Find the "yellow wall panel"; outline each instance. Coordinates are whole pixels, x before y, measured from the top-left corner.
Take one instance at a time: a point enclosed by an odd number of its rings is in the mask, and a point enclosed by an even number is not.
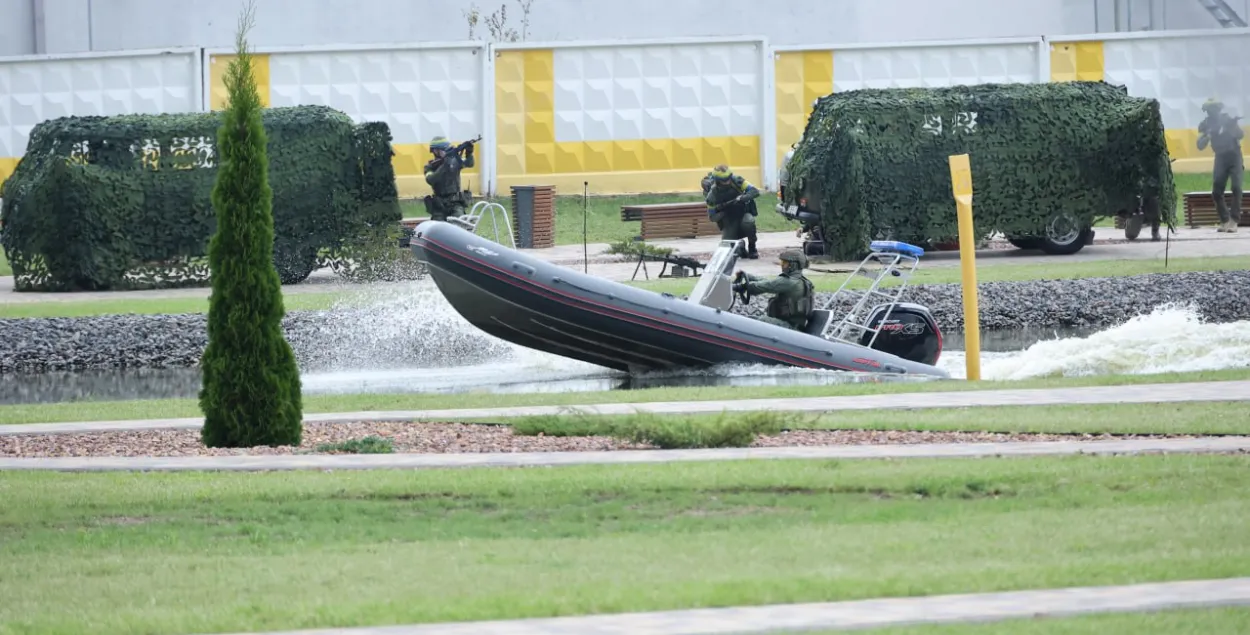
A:
[[[671,169],[681,170],[686,169],[700,169],[709,170],[714,166],[706,165],[703,156],[703,140],[699,138],[687,139],[672,139]]]
[[[617,171],[636,171],[643,170],[643,140],[631,140],[629,141],[615,141],[612,145],[612,164]]]
[[[497,144],[508,145],[523,145],[525,141],[525,114],[522,112],[514,114],[501,114],[496,116],[496,140]]]
[[[612,160],[613,156],[613,141],[595,141],[591,142],[584,142],[584,155],[583,172],[609,172],[620,168],[614,168]]]
[[[1103,43],[1098,41],[1088,42],[1064,42],[1051,44],[1051,81],[1100,81],[1104,79],[1104,60]]]
[[[537,177],[522,175],[500,176],[498,183],[500,191],[506,194],[513,185],[549,184],[555,186],[557,194],[581,194],[584,181],[588,181],[591,193],[607,195],[678,192],[700,192],[699,180],[706,174],[707,168],[702,169],[655,171],[618,171],[603,173],[581,173],[544,175]],[[761,171],[758,167],[735,169],[735,173],[756,184],[761,183]]]
[[[230,63],[236,56],[232,55],[211,55],[210,64],[210,110],[224,110],[228,96],[224,82],[227,69]],[[262,54],[252,54],[252,69],[262,106],[269,107],[271,102],[270,97],[270,69],[269,56]]]
[[[20,160],[19,158],[8,158],[0,157],[0,186],[10,176],[13,174]]]
[[[702,140],[702,154],[703,162],[707,164],[708,170],[720,163],[730,164],[732,170],[732,162],[730,159],[728,137],[704,137]]]
[[[805,51],[803,55],[803,83],[804,89],[803,100],[803,106],[806,112],[810,112],[812,103],[815,99],[826,96],[833,92],[834,62],[834,51]]]
[[[673,168],[673,148],[674,144],[672,139],[650,139],[642,141],[642,169],[652,171],[665,171]]]
[[[496,171],[498,175],[520,175],[526,172],[525,130],[526,126],[525,105],[525,57],[523,51],[500,51],[495,60],[496,141],[495,146]]]
[[[566,142],[554,144],[554,173],[575,173],[584,171],[584,144],[579,142]]]
[[[505,145],[497,144],[496,149],[495,158],[498,175],[521,175],[525,173],[525,148],[524,144],[513,144]]]
[[[537,81],[554,82],[554,51],[550,49],[536,49],[523,51],[525,81]]]
[[[555,143],[554,124],[554,113],[550,111],[535,111],[527,109],[525,116],[524,135],[527,143]]]
[[[749,166],[758,165],[760,160],[760,138],[756,136],[737,136],[727,138],[729,155],[728,159],[730,166]]]
[[[555,170],[555,143],[536,143],[528,140],[525,149],[525,173],[532,174],[552,174]]]

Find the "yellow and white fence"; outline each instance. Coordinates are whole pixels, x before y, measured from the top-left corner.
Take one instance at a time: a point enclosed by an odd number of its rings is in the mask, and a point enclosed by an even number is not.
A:
[[[1177,171],[1210,170],[1211,152],[1195,148],[1202,101],[1218,96],[1234,114],[1250,114],[1250,72],[1241,67],[1250,50],[1250,28],[1220,30],[857,45],[770,46],[763,38],[710,38],[683,40],[500,44],[458,42],[382,47],[261,48],[256,53],[256,77],[266,106],[317,104],[338,108],[356,120],[387,121],[394,135],[396,172],[401,196],[419,196],[429,191],[422,177],[429,139],[442,134],[457,142],[481,134],[476,166],[464,174],[474,192],[506,193],[511,184],[554,184],[561,193],[580,193],[585,181],[592,193],[693,191],[703,173],[718,163],[726,163],[753,182],[772,189],[780,156],[799,138],[817,96],[863,87],[942,86],[988,82],[1031,82],[1100,79],[1127,86],[1130,94],[1159,99]],[[79,55],[0,58],[0,179],[6,178],[23,154],[30,130],[41,121],[59,116],[218,110],[226,99],[221,79],[232,52],[208,48]]]

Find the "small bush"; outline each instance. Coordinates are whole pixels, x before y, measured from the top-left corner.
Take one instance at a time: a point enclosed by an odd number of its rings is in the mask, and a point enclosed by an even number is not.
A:
[[[749,447],[759,435],[773,435],[801,424],[793,413],[764,411],[736,413],[723,412],[715,418],[697,415],[667,415],[642,412],[623,417],[576,414],[523,417],[513,424],[513,433],[530,436],[610,436],[637,443],[650,444],[662,449],[677,449]]]
[[[640,253],[650,257],[661,257],[671,255],[676,251],[671,248],[652,245],[646,243],[629,240],[620,240],[610,244],[607,253],[621,255],[625,255],[638,256]]]
[[[395,452],[392,439],[371,435],[360,439],[356,439],[335,443],[327,443],[316,446],[315,451],[321,453],[379,454],[387,454]]]

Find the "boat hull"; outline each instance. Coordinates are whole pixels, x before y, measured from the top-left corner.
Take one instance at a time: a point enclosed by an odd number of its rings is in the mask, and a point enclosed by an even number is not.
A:
[[[411,241],[412,248],[452,307],[471,324],[489,334],[529,348],[627,372],[707,367],[733,363],[778,365],[857,372],[917,374],[948,378],[947,371],[861,346],[832,341],[664,294],[648,291],[552,264],[490,241],[449,223],[427,221],[419,226]]]

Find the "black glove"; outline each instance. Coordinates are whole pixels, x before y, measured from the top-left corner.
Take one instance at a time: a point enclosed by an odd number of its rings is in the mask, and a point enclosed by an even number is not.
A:
[[[745,282],[737,282],[732,285],[732,291],[736,293],[745,293],[747,285]]]

